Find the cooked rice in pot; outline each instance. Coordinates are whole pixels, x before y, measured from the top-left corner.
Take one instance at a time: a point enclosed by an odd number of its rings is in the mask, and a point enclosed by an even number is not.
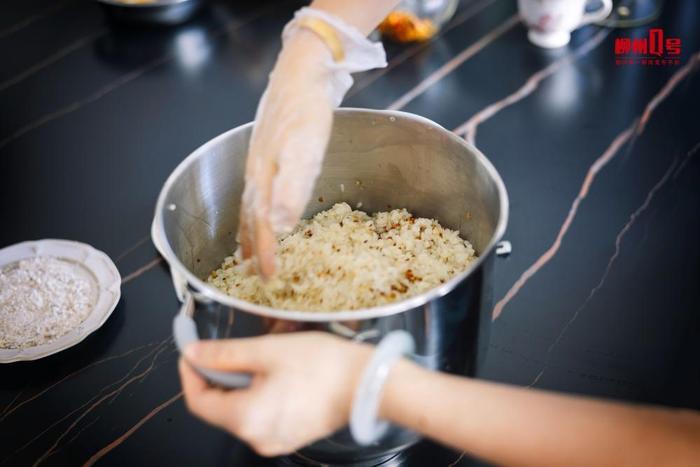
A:
[[[441,227],[436,220],[413,217],[405,208],[370,215],[353,209],[346,203],[340,203],[308,220],[302,220],[292,233],[279,240],[277,255],[277,275],[266,282],[252,272],[248,261],[240,261],[240,251],[226,258],[220,268],[211,273],[208,282],[229,295],[251,302],[279,309],[307,311],[332,311],[368,308],[400,300],[429,290],[445,282],[468,267],[477,257],[470,242],[459,237],[459,232]]]

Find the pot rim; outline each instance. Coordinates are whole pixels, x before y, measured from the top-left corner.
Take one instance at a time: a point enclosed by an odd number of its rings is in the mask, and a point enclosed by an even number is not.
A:
[[[117,0],[96,0],[100,3],[112,6],[128,9],[143,9],[163,7],[168,7],[189,2],[196,3],[192,0],[155,0],[149,3],[127,3]]]
[[[508,220],[509,202],[505,185],[492,163],[472,144],[429,119],[410,113],[401,111],[354,108],[339,108],[335,112],[346,113],[370,113],[375,115],[413,120],[435,128],[449,138],[472,151],[480,163],[484,166],[496,185],[501,206],[496,227],[490,241],[475,261],[465,270],[439,286],[417,295],[395,302],[375,307],[350,310],[328,311],[314,311],[284,310],[256,304],[227,295],[197,277],[179,260],[165,237],[163,214],[165,210],[166,196],[180,175],[213,146],[233,132],[237,132],[251,126],[253,122],[238,126],[223,133],[208,141],[196,149],[183,160],[168,177],[158,197],[152,228],[152,237],[154,244],[171,268],[171,274],[175,282],[177,276],[183,277],[190,286],[196,290],[198,299],[210,300],[226,306],[255,314],[278,319],[311,322],[348,321],[369,319],[389,316],[422,306],[426,303],[449,293],[470,276],[490,255],[504,234]]]

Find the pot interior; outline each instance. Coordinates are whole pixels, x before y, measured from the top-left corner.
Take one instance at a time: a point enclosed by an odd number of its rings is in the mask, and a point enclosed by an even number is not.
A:
[[[448,131],[429,121],[407,113],[348,109],[336,110],[332,135],[321,173],[312,198],[305,213],[306,217],[344,201],[369,213],[396,208],[406,208],[416,216],[434,218],[444,226],[457,230],[472,243],[479,254],[483,253],[504,226],[507,204],[501,182],[496,172],[474,148]],[[157,209],[161,210],[165,238],[180,261],[197,277],[204,279],[235,249],[240,200],[244,184],[245,162],[252,125],[248,124],[225,133],[201,147],[183,162],[166,184]]]

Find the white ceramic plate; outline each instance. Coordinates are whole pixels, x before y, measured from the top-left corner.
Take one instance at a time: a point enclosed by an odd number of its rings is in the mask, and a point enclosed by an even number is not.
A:
[[[76,345],[104,324],[116,306],[120,298],[121,277],[116,267],[110,258],[104,253],[84,243],[66,240],[47,239],[36,241],[28,241],[0,249],[0,270],[9,265],[23,259],[39,256],[51,256],[77,263],[91,273],[97,285],[97,298],[94,308],[85,320],[76,328],[64,335],[50,342],[33,347],[21,349],[0,349],[0,363],[7,363],[26,360],[34,360],[51,355]]]

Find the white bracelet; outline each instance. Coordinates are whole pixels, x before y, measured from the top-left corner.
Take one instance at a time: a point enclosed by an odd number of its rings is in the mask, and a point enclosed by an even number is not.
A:
[[[397,330],[386,335],[378,345],[364,372],[355,394],[353,402],[350,420],[350,431],[357,444],[368,445],[376,441],[385,434],[389,426],[389,422],[377,420],[378,409],[384,385],[391,369],[392,365],[404,355],[414,352],[414,340],[407,331]]]

